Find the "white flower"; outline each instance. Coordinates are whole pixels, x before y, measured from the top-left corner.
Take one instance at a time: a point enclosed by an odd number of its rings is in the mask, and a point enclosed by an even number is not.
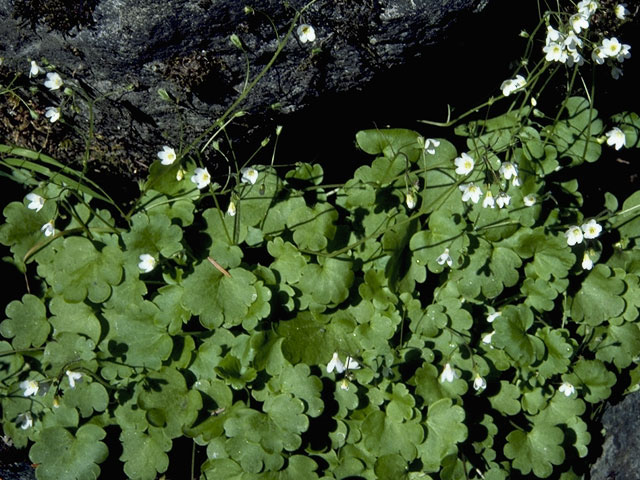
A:
[[[191,178],[191,182],[195,183],[198,189],[202,189],[211,183],[211,178],[207,168],[196,168]]]
[[[562,34],[551,26],[549,26],[551,25],[547,26],[547,33],[546,37],[545,44],[548,45],[551,43],[558,42],[562,41]]]
[[[611,75],[613,79],[618,80],[622,75],[623,77],[623,73],[622,69],[616,66],[612,66],[611,71]]]
[[[48,237],[54,235],[55,231],[55,229],[52,221],[45,223],[41,228],[41,230],[47,238]]]
[[[487,190],[485,197],[482,204],[483,208],[494,208],[495,206],[495,201],[491,191]]]
[[[153,256],[149,254],[141,254],[139,257],[140,262],[138,264],[138,268],[144,273],[148,273],[152,271],[155,267],[157,262]]]
[[[258,178],[259,174],[257,170],[255,168],[251,167],[246,167],[241,170],[242,175],[241,180],[242,183],[248,183],[255,184]]]
[[[586,223],[581,226],[582,230],[584,233],[584,239],[593,239],[598,237],[602,231],[602,227],[594,220],[596,219],[592,219]]]
[[[593,267],[593,262],[589,255],[587,251],[585,251],[583,257],[582,263],[581,265],[584,270],[591,270]]]
[[[555,42],[551,42],[542,49],[546,54],[545,59],[550,62],[551,61],[555,61],[563,63],[567,61],[567,55],[563,48],[561,44]]]
[[[160,158],[162,165],[170,165],[174,163],[177,157],[174,149],[168,146],[163,146],[163,150],[157,153],[157,157]]]
[[[340,388],[343,390],[349,390],[350,382],[345,378],[344,377],[340,383]]]
[[[51,90],[57,90],[63,85],[63,81],[59,74],[54,72],[50,72],[48,73],[47,74],[47,79],[44,83],[45,86]]]
[[[446,364],[441,374],[439,379],[440,383],[449,382],[453,382],[457,377],[455,370],[451,367],[450,363],[446,363]]]
[[[83,376],[82,373],[68,370],[67,369],[66,374],[68,378],[69,384],[71,388],[75,388],[76,382],[80,380]]]
[[[27,413],[22,413],[17,416],[16,420],[20,428],[24,430],[31,428],[33,425],[33,419],[30,413],[26,412]]]
[[[567,58],[567,66],[572,67],[575,63],[575,65],[582,66],[584,63],[584,59],[581,54],[576,51],[570,51]]]
[[[186,173],[184,169],[181,168],[180,167],[176,173],[176,180],[179,182],[183,180],[185,173]]]
[[[578,12],[588,18],[591,14],[595,12],[598,6],[598,2],[594,0],[581,0],[577,5]]]
[[[513,177],[517,177],[518,175],[517,167],[513,164],[510,162],[503,162],[500,167],[499,170],[500,174],[507,180],[511,179]]]
[[[564,39],[563,44],[566,49],[573,53],[577,53],[576,50],[583,47],[583,42],[573,31]]]
[[[230,201],[228,207],[227,211],[226,213],[230,216],[235,216],[237,211],[235,203],[236,202]]]
[[[473,170],[474,166],[474,159],[466,153],[462,153],[460,157],[455,158],[454,162],[457,167],[454,173],[461,175],[467,175]]]
[[[411,209],[415,208],[417,201],[416,195],[413,191],[409,191],[406,195],[405,201],[408,208]]]
[[[45,70],[39,66],[36,62],[32,60],[30,63],[30,67],[29,78],[38,76],[40,74],[45,72]]]
[[[49,118],[50,122],[53,123],[60,119],[61,114],[60,112],[60,108],[56,107],[47,107],[45,113],[45,117]]]
[[[481,377],[477,372],[474,380],[473,387],[476,391],[484,390],[485,389],[487,385],[486,380]]]
[[[357,370],[361,368],[360,364],[356,360],[349,356],[347,356],[345,364],[346,370]]]
[[[523,199],[524,205],[529,207],[535,205],[536,201],[536,196],[532,194],[530,194],[523,197]]]
[[[437,257],[436,262],[441,265],[444,265],[445,263],[450,267],[452,267],[453,263],[453,261],[449,253],[449,249],[445,248],[444,252],[439,256]]]
[[[20,388],[24,390],[23,396],[27,397],[36,395],[39,390],[39,385],[37,381],[33,380],[26,380],[19,383]]]
[[[626,4],[622,3],[624,4],[619,4],[614,7],[614,12],[617,18],[621,20],[624,20],[629,13],[629,12],[626,8]]]
[[[627,44],[622,44],[621,49],[619,53],[616,58],[617,61],[621,63],[626,59],[627,59],[631,57],[630,50],[631,46]]]
[[[515,91],[525,86],[526,85],[526,81],[524,77],[520,75],[516,75],[516,77],[512,79],[505,80],[501,85],[500,89],[502,90],[504,97],[508,96]]]
[[[610,131],[606,132],[607,141],[606,141],[609,146],[613,146],[617,150],[621,149],[622,147],[626,145],[626,139],[625,134],[622,130],[617,127],[613,127]]]
[[[482,341],[483,343],[487,344],[491,344],[492,337],[495,333],[495,331],[491,331],[493,332],[487,334],[483,336]]]
[[[433,139],[426,139],[424,148],[427,153],[432,155],[435,154],[436,148],[440,145],[440,141]]]
[[[603,39],[601,48],[604,53],[606,57],[617,57],[623,47],[617,39],[614,37],[610,39],[607,38]]]
[[[462,201],[466,201],[471,200],[474,204],[478,202],[482,194],[482,190],[473,183],[467,183],[459,186],[459,189],[463,192],[462,197]]]
[[[569,397],[575,393],[575,388],[571,383],[567,382],[562,382],[564,383],[560,386],[558,390],[566,396]]]
[[[597,64],[601,65],[604,63],[606,55],[605,51],[599,46],[598,46],[593,49],[591,57],[593,61]]]
[[[588,19],[584,16],[580,14],[575,14],[570,17],[570,23],[572,28],[575,33],[580,33],[584,29],[588,29],[589,25]]]
[[[34,193],[30,193],[26,195],[26,199],[30,202],[27,206],[28,209],[34,210],[37,212],[41,210],[45,202],[45,199],[39,195]]]
[[[312,42],[316,41],[316,35],[314,29],[311,25],[305,24],[301,24],[297,29],[297,34],[299,38],[301,43]]]
[[[343,373],[345,370],[345,366],[341,361],[337,352],[334,352],[332,358],[327,365],[326,369],[328,373],[332,373],[334,369],[337,373]]]
[[[565,232],[565,236],[567,240],[567,245],[571,246],[579,244],[583,241],[583,234],[581,229],[577,226],[572,226]]]
[[[487,316],[487,321],[488,323],[492,323],[497,317],[501,316],[501,312],[497,311],[497,312],[492,313]]]
[[[511,197],[507,194],[503,192],[501,192],[498,196],[496,200],[496,202],[499,208],[503,208],[508,205],[510,204]]]

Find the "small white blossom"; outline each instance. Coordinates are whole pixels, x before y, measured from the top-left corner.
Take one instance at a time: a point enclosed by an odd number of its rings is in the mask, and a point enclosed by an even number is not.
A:
[[[48,237],[54,235],[55,231],[55,229],[52,221],[45,223],[41,228],[41,230],[47,238]]]
[[[521,185],[520,180],[518,176],[512,178],[512,186],[517,187]]]
[[[487,321],[488,323],[492,323],[497,317],[501,316],[501,312],[497,311],[497,312],[492,313],[487,316]]]
[[[340,388],[343,390],[349,390],[350,383],[349,382],[346,378],[343,378],[340,383]]]
[[[586,223],[581,226],[585,239],[592,239],[597,238],[600,234],[602,230],[602,226],[595,221],[595,219],[591,219]]]
[[[501,210],[503,208],[510,204],[511,197],[507,194],[503,192],[501,192],[496,199],[496,203]]]
[[[485,197],[482,204],[483,208],[494,208],[495,206],[495,200],[490,190],[487,190]]]
[[[61,114],[60,109],[61,108],[55,107],[47,107],[45,111],[45,117],[49,118],[50,122],[53,123],[60,119]]]
[[[587,251],[585,251],[583,257],[582,263],[581,265],[584,270],[591,270],[593,267],[593,262],[589,255]]]
[[[444,252],[439,256],[437,257],[436,262],[441,265],[444,265],[445,263],[450,267],[452,267],[453,263],[453,261],[449,253],[449,249],[445,248]]]
[[[466,153],[462,153],[462,155],[454,159],[454,162],[457,168],[456,167],[455,173],[459,175],[466,175],[470,173],[473,169],[475,164],[474,160],[471,156]]]
[[[559,388],[558,390],[566,396],[569,397],[575,393],[575,388],[571,383],[567,382],[563,382],[563,383]]]
[[[26,199],[30,202],[27,206],[28,209],[34,210],[38,212],[44,207],[45,199],[39,195],[34,193],[30,193],[26,195]]]
[[[33,380],[26,380],[19,383],[20,388],[24,390],[23,396],[27,397],[36,395],[39,390],[39,385],[37,381]]]
[[[138,268],[144,273],[148,273],[152,271],[155,267],[157,262],[153,256],[149,254],[141,254],[139,257],[140,262],[138,264]]]
[[[67,369],[66,374],[68,378],[69,384],[71,388],[75,388],[76,382],[77,382],[83,377],[82,373],[68,370]]]
[[[563,39],[562,34],[551,26],[547,26],[547,33],[545,43],[545,45],[548,45],[552,43],[558,43],[562,41]]]
[[[597,64],[601,65],[605,62],[606,55],[605,51],[599,46],[596,46],[592,51],[591,57],[593,61]]]
[[[310,25],[306,24],[301,24],[297,29],[297,33],[301,43],[312,42],[316,41],[316,36],[314,28]]]
[[[606,132],[607,141],[607,145],[612,146],[617,150],[619,150],[626,145],[626,139],[625,134],[622,130],[617,127],[613,127],[610,131]]]
[[[580,14],[576,14],[571,16],[569,21],[574,32],[579,34],[584,28],[584,30],[588,29],[589,25],[588,19],[584,16]]]
[[[186,173],[184,169],[180,168],[179,168],[176,173],[176,180],[179,182],[183,180],[185,173]]]
[[[63,85],[63,81],[59,74],[54,72],[51,72],[47,73],[47,79],[44,83],[45,87],[49,88],[51,90],[57,90]]]
[[[490,332],[492,333],[485,334],[482,338],[482,342],[485,344],[491,344],[492,337],[495,333],[495,331]]]
[[[626,7],[626,4],[622,3],[623,4],[619,4],[614,7],[614,12],[617,18],[621,20],[624,20],[629,13],[629,12]]]
[[[580,66],[584,65],[584,59],[580,53],[576,51],[570,51],[567,58],[567,62],[566,62],[568,67],[572,67],[574,64]]]
[[[523,199],[524,205],[529,207],[535,205],[536,203],[536,196],[532,194],[530,194],[523,197]]]
[[[622,46],[615,36],[610,39],[608,38],[603,39],[602,44],[602,50],[607,57],[617,57],[621,50]]]
[[[226,212],[229,216],[233,216],[232,217],[236,215],[237,211],[235,203],[236,202],[230,201]]]
[[[598,7],[598,2],[595,0],[581,0],[577,5],[578,12],[588,18],[592,14],[595,12]]]
[[[327,365],[326,370],[327,368],[327,373],[331,373],[335,370],[338,373],[343,373],[345,370],[345,366],[340,359],[338,353],[334,351],[332,358]]]
[[[524,77],[520,75],[516,75],[516,77],[512,79],[505,80],[501,85],[500,89],[501,89],[504,96],[508,96],[515,91],[525,86],[526,85],[526,81]]]
[[[612,66],[611,71],[611,75],[613,79],[618,80],[622,75],[623,77],[623,70],[620,68],[616,66]]]
[[[246,167],[241,170],[242,177],[241,178],[241,182],[244,183],[248,183],[255,184],[258,178],[259,174],[257,170],[255,168],[251,167]]]
[[[39,66],[36,62],[32,60],[30,63],[30,67],[29,78],[38,76],[40,74],[45,72],[45,70]]]
[[[211,181],[211,177],[207,169],[208,168],[196,168],[191,178],[191,182],[195,183],[198,189],[202,189],[209,185]]]
[[[579,244],[583,241],[583,234],[581,229],[577,226],[572,226],[565,232],[565,236],[567,240],[567,245],[571,246]]]
[[[17,416],[16,420],[18,425],[21,429],[26,430],[32,427],[33,425],[33,419],[30,413],[26,412],[27,413],[22,413]]]
[[[486,388],[487,384],[485,379],[481,377],[477,372],[473,383],[473,388],[477,391],[483,390]]]
[[[627,44],[622,44],[620,51],[617,56],[616,60],[621,63],[626,59],[630,58],[631,57],[630,50],[631,46]]]
[[[432,155],[435,154],[436,148],[440,145],[440,141],[433,139],[426,139],[424,148],[427,153]]]
[[[406,195],[405,201],[408,208],[411,209],[415,208],[417,201],[416,195],[413,191],[409,191]]]
[[[163,150],[157,153],[157,157],[160,158],[162,165],[170,165],[174,163],[177,157],[174,149],[168,146],[163,146]]]
[[[450,363],[446,363],[446,364],[441,374],[439,379],[440,383],[449,382],[453,382],[457,377],[455,370],[451,367]]]
[[[564,50],[562,45],[555,42],[553,42],[543,47],[543,52],[546,53],[545,59],[550,62],[555,61],[565,63],[567,59],[567,54]]]
[[[480,188],[473,183],[467,183],[459,186],[459,188],[462,192],[462,201],[466,202],[467,201],[471,200],[474,204],[478,202],[483,192]]]
[[[500,167],[499,170],[500,174],[507,180],[511,179],[513,177],[517,177],[518,175],[518,171],[516,166],[510,162],[503,162]]]
[[[583,46],[583,42],[573,31],[564,39],[563,44],[568,51],[573,53],[577,53],[576,51]]]
[[[349,356],[348,355],[346,359],[345,366],[346,370],[356,370],[362,368],[356,360]]]

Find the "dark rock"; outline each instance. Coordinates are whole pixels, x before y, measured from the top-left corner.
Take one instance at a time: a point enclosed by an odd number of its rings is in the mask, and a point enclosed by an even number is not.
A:
[[[0,35],[6,64],[22,72],[28,71],[28,59],[46,59],[65,78],[74,77],[94,98],[109,95],[95,106],[96,142],[107,138],[102,148],[91,154],[94,160],[124,162],[123,171],[132,171],[136,164],[148,164],[161,144],[187,143],[209,127],[238,97],[245,87],[247,59],[251,78],[255,78],[271,59],[278,46],[275,30],[282,39],[296,12],[304,9],[305,1],[257,0],[251,3],[252,13],[245,13],[244,3],[233,0],[203,1],[72,0],[0,0]],[[441,42],[449,28],[462,17],[481,11],[489,0],[318,0],[305,10],[299,21],[314,26],[317,38],[313,43],[301,43],[294,30],[278,58],[240,107],[252,115],[241,120],[245,126],[266,125],[280,115],[301,110],[315,99],[331,94],[360,90],[378,75],[421,55],[426,47]],[[165,88],[180,107],[160,99],[158,88]],[[229,41],[233,33],[242,41],[243,52]]]
[[[640,430],[637,425],[640,418],[640,392],[636,392],[625,397],[621,402],[614,405],[607,404],[602,420],[604,432],[604,441],[602,445],[602,454],[592,467],[590,480],[637,480],[640,476]]]

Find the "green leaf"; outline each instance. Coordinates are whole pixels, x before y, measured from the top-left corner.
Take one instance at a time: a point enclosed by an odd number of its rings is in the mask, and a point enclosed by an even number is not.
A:
[[[500,380],[500,390],[496,395],[489,397],[492,407],[502,413],[513,416],[520,412],[521,406],[519,401],[521,394],[520,390],[517,386],[503,380]]]
[[[85,303],[75,303],[67,302],[62,296],[56,295],[51,300],[49,304],[49,309],[53,315],[49,320],[57,333],[67,332],[80,334],[88,337],[92,340],[97,343],[100,338],[102,329],[94,309],[89,305]]]
[[[612,362],[621,370],[629,366],[634,360],[640,351],[640,329],[636,323],[625,323],[621,325],[609,325],[605,328],[601,327],[597,328],[594,333],[593,349],[596,353],[596,358],[605,362]]]
[[[457,444],[463,442],[467,437],[467,427],[464,425],[465,415],[464,409],[457,405],[453,405],[452,399],[442,399],[430,405],[427,414],[426,422],[427,430],[427,435],[426,442],[419,446],[420,455],[424,468],[428,472],[433,472],[438,471],[443,459],[448,455],[457,453]]]
[[[322,305],[337,305],[346,299],[349,295],[349,289],[353,282],[354,278],[353,265],[351,261],[342,259],[326,257],[318,257],[318,264],[308,264],[303,268],[299,285],[302,291],[310,294],[314,301]]]
[[[30,294],[25,294],[20,301],[15,300],[8,304],[5,310],[8,319],[4,320],[0,325],[0,333],[6,338],[12,338],[12,345],[15,350],[23,350],[32,346],[39,347],[45,343],[51,329],[46,316],[46,310],[42,300],[35,296]]]
[[[416,446],[422,443],[423,439],[423,432],[421,426],[416,422],[398,422],[394,421],[383,412],[379,410],[375,410],[364,419],[361,429],[364,440],[364,444],[369,452],[377,457],[390,454],[399,454],[407,461],[411,461],[417,457],[417,451]]]
[[[267,244],[267,249],[269,253],[275,260],[271,263],[270,268],[277,271],[280,275],[283,281],[293,285],[300,280],[302,270],[308,261],[305,258],[293,244],[286,242],[281,237],[277,237]]]
[[[119,459],[124,462],[124,471],[128,478],[138,480],[154,480],[158,473],[162,473],[167,470],[169,463],[169,456],[165,453],[171,449],[172,444],[171,440],[164,434],[163,430],[157,429],[150,429],[149,433],[142,432],[137,430],[125,429],[120,434],[123,452]]]
[[[611,387],[616,383],[617,377],[613,372],[608,371],[605,365],[599,360],[589,360],[581,358],[575,363],[572,374],[566,375],[565,380],[574,385],[587,402],[596,403],[607,399],[611,394]]]
[[[80,427],[74,435],[64,428],[60,427],[47,428],[42,431],[38,440],[31,448],[29,456],[32,462],[38,465],[36,469],[37,478],[43,480],[75,479],[80,480],[90,480],[97,479],[100,473],[99,463],[103,462],[108,457],[108,447],[101,441],[106,435],[103,429],[95,425],[87,424]]]
[[[163,430],[170,439],[181,436],[184,428],[191,426],[195,420],[202,405],[202,400],[200,394],[197,390],[188,389],[183,375],[173,368],[163,367],[159,371],[148,374],[145,383],[145,388],[139,393],[138,404],[146,412],[148,420],[152,416],[155,423],[163,423]]]
[[[91,361],[95,358],[96,354],[95,350],[96,346],[94,341],[78,334],[67,332],[63,332],[56,335],[55,341],[51,341],[46,344],[45,350],[42,358],[42,362],[46,371],[53,375],[57,375],[71,364],[76,362],[85,367],[95,369],[95,363]]]
[[[494,321],[495,333],[492,340],[492,344],[504,349],[519,365],[530,365],[543,356],[544,352],[544,345],[540,338],[527,333],[533,322],[533,315],[530,309],[523,305],[516,306],[508,306],[503,310],[501,315]]]
[[[78,382],[74,388],[66,388],[63,398],[64,404],[78,409],[83,418],[93,416],[93,412],[101,412],[106,410],[109,400],[108,394],[105,388],[102,384],[95,382],[91,382],[87,376],[83,374],[83,378]]]
[[[583,320],[590,325],[596,326],[614,317],[618,316],[624,311],[625,303],[621,296],[625,289],[625,284],[608,266],[598,263],[589,274],[583,283],[581,288],[575,295],[571,308],[571,317],[578,322]]]
[[[111,294],[111,287],[120,283],[122,276],[123,255],[120,249],[109,245],[98,251],[89,239],[81,237],[67,237],[62,243],[51,264],[39,266],[38,271],[52,286],[55,293],[62,294],[67,302],[80,302],[86,298],[95,303],[100,303],[108,299]]]
[[[183,249],[181,242],[182,236],[182,229],[177,225],[172,225],[169,218],[164,216],[158,215],[148,216],[143,213],[138,213],[131,218],[131,230],[122,234],[122,237],[127,248],[125,256],[127,262],[138,264],[140,254],[149,254],[157,258],[159,254],[165,257],[170,257]]]
[[[200,321],[205,328],[212,329],[223,324],[230,326],[241,324],[247,315],[252,304],[259,298],[254,284],[256,280],[255,276],[242,268],[236,268],[229,270],[230,278],[224,275],[210,263],[205,261],[198,265],[193,272],[183,283],[184,290],[183,305],[195,314],[200,315]]]
[[[507,437],[507,443],[504,447],[504,452],[507,457],[513,460],[513,466],[523,474],[527,475],[532,471],[538,478],[547,478],[553,473],[553,465],[561,465],[565,458],[564,450],[561,446],[565,436],[560,428],[544,423],[534,425],[530,431],[514,430]]]
[[[405,156],[407,162],[413,162],[418,158],[422,150],[418,142],[419,134],[413,131],[404,129],[387,129],[377,130],[360,130],[356,135],[356,141],[359,147],[368,154],[375,155],[382,154],[389,158],[393,158],[399,155]]]
[[[303,206],[293,211],[287,221],[287,225],[293,232],[293,239],[300,249],[305,250],[320,251],[326,248],[329,240],[333,239],[336,232],[335,222],[338,218],[338,213],[333,207],[327,204],[318,204],[311,207]]]
[[[158,307],[149,301],[142,301],[137,304],[135,309],[109,309],[104,312],[104,316],[108,321],[110,329],[108,334],[101,344],[101,349],[110,351],[113,355],[125,357],[129,365],[136,366],[145,366],[155,369],[160,368],[162,362],[168,358],[173,347],[173,343],[165,328],[156,324],[153,319],[158,315]]]
[[[574,348],[569,339],[569,332],[564,329],[553,329],[547,326],[538,330],[535,335],[544,341],[546,349],[546,353],[541,363],[537,368],[540,375],[548,379],[557,374],[566,373],[571,362],[570,359],[574,352]]]
[[[616,214],[613,218],[612,227],[618,229],[622,237],[633,239],[640,237],[640,191],[637,191],[626,199],[623,204],[621,209]]]
[[[521,291],[525,299],[525,303],[531,306],[540,312],[553,310],[554,306],[554,301],[558,294],[558,291],[549,285],[548,282],[539,278],[535,279],[530,278],[526,278],[522,284]]]

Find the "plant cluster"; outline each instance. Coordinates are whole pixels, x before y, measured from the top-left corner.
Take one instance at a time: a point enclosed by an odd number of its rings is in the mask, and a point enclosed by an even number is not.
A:
[[[455,133],[466,140],[461,150],[446,138],[424,138],[419,132],[403,129],[363,130],[356,135],[357,146],[372,157],[344,185],[324,185],[322,165],[300,162],[288,166],[229,163],[230,174],[213,178],[191,145],[177,150],[163,145],[131,210],[125,212],[97,184],[42,153],[0,145],[1,163],[31,192],[5,207],[0,242],[10,248],[12,262],[24,273],[31,291],[8,305],[0,329],[0,384],[3,430],[19,448],[28,446],[40,480],[97,478],[109,455],[108,438],[122,443],[121,465],[128,478],[151,479],[167,470],[175,439],[188,437],[207,457],[197,468],[202,479],[424,478],[494,480],[523,477],[578,479],[584,474],[598,406],[617,388],[639,388],[640,318],[640,191],[621,201],[607,192],[601,212],[585,217],[578,179],[581,165],[601,160],[603,143],[616,149],[639,147],[640,117],[625,111],[604,122],[589,97],[570,95],[581,66],[575,60],[569,72],[569,93],[558,110],[549,116],[535,107],[552,76],[568,70],[553,58],[521,72],[502,84],[503,95],[485,105],[514,100],[504,112],[456,126]],[[317,40],[312,26],[298,28],[301,43]],[[205,144],[224,154],[215,137],[226,126],[223,120]],[[576,172],[571,180],[557,179],[567,172]]]

